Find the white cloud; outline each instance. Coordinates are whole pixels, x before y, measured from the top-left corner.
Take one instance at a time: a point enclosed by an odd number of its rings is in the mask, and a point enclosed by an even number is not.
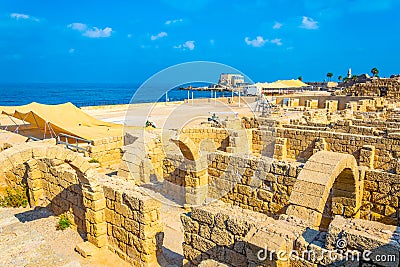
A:
[[[130,38],[132,37],[132,34],[127,34],[127,37]]]
[[[283,45],[282,41],[280,40],[282,39],[277,38],[272,40],[271,39],[270,43],[275,44],[279,46]]]
[[[273,27],[273,29],[279,29],[284,25],[282,23],[276,22],[275,23]]]
[[[96,27],[91,28],[93,29],[89,29],[83,33],[83,37],[84,36],[91,38],[106,38],[111,36],[112,32],[112,28],[108,27],[104,28],[105,29],[100,29]]]
[[[23,19],[24,20],[29,20],[38,21],[40,20],[36,18],[26,14],[16,13],[12,13],[11,12],[10,17],[17,20]]]
[[[169,35],[165,32],[161,32],[156,35],[152,35],[151,38],[152,41],[156,40],[160,38],[162,38],[167,36]]]
[[[256,39],[250,40],[249,37],[246,37],[245,40],[246,44],[254,47],[262,47],[266,42],[267,44],[268,40],[263,40],[265,39],[261,36],[257,36]]]
[[[67,27],[77,31],[81,32],[83,36],[91,38],[105,38],[110,37],[113,31],[111,27],[106,27],[103,29],[96,27],[89,28],[88,25],[81,23],[71,23],[73,24],[69,24]]]
[[[282,40],[283,39],[277,38],[271,40],[265,39],[261,36],[257,36],[256,38],[251,40],[249,37],[246,37],[245,40],[246,44],[250,46],[257,47],[261,47],[265,45],[267,43],[274,44],[278,46],[282,46],[283,45]]]
[[[71,23],[73,24],[69,24],[68,27],[75,30],[81,31],[85,31],[88,27],[86,24],[80,23]]]
[[[72,54],[76,51],[75,50],[74,48],[70,48],[68,52],[71,54]]]
[[[305,29],[314,30],[318,29],[319,28],[318,24],[319,22],[309,17],[305,16],[303,16],[302,23],[300,27]]]
[[[168,20],[164,23],[167,25],[169,25],[177,23],[183,22],[183,19],[177,19],[173,20]]]
[[[174,48],[179,49],[187,50],[185,49],[194,50],[195,48],[195,41],[191,40],[192,41],[186,41],[185,43],[175,46],[174,47]]]
[[[186,41],[183,45],[183,47],[190,49],[188,50],[193,50],[195,47],[194,41]]]

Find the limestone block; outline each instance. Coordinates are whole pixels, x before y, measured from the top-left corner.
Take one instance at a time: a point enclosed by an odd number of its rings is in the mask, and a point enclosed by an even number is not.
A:
[[[285,214],[291,215],[298,218],[303,220],[311,224],[311,228],[313,228],[318,227],[321,221],[322,217],[322,213],[303,207],[295,205],[290,205],[287,210]]]
[[[75,250],[84,257],[86,258],[87,257],[97,255],[95,254],[99,253],[99,248],[92,244],[92,243],[85,241],[87,242],[83,242],[76,245]]]
[[[216,227],[214,227],[211,233],[211,240],[215,243],[220,246],[228,246],[234,243],[234,236],[230,233],[227,230]]]

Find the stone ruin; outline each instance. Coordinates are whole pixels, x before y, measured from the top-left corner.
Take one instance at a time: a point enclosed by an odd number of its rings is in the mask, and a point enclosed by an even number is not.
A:
[[[181,215],[184,239],[183,246],[184,266],[356,266],[365,263],[381,266],[398,266],[400,247],[399,213],[400,165],[400,123],[397,119],[396,103],[379,98],[347,104],[347,109],[331,109],[331,103],[324,109],[315,109],[316,104],[308,102],[309,107],[300,118],[285,121],[271,118],[248,118],[226,121],[223,128],[202,127],[182,129],[178,131],[146,130],[146,134],[133,133],[123,148],[124,155],[117,176],[100,175],[87,160],[78,154],[50,143],[34,142],[10,147],[0,153],[0,187],[28,187],[30,206],[46,207],[56,214],[67,214],[86,242],[78,248],[84,256],[86,246],[107,248],[134,266],[167,266],[163,253],[162,203],[148,192],[155,191],[185,208]]]
[[[394,77],[388,78],[381,78],[375,77],[371,79],[367,79],[366,81],[362,82],[358,82],[353,84],[345,89],[343,93],[347,95],[362,96],[386,97],[399,99],[400,95],[400,81],[398,77]]]

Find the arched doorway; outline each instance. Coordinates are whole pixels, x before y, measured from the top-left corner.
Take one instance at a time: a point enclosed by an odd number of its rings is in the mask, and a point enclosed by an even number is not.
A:
[[[325,151],[320,151],[312,156],[307,162],[298,177],[289,200],[290,205],[287,210],[287,214],[301,218],[311,224],[310,227],[326,230],[330,222],[335,215],[341,215],[345,217],[355,218],[359,217],[359,210],[361,202],[361,193],[357,162],[352,155]]]
[[[60,147],[40,142],[36,142],[15,146],[0,153],[0,185],[11,187],[26,187],[28,192],[30,207],[43,206],[53,211],[55,215],[67,213],[71,216],[71,221],[76,224],[77,229],[85,239],[99,247],[103,247],[107,243],[106,230],[106,224],[104,218],[105,207],[106,205],[103,190],[98,181],[98,175],[96,171],[92,169],[87,160],[78,154]]]

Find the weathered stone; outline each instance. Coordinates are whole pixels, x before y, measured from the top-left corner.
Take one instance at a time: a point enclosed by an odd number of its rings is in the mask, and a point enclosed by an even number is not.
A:
[[[92,244],[92,243],[85,241],[87,242],[83,242],[76,245],[75,250],[84,257],[95,256],[98,252],[99,254],[99,248]]]

